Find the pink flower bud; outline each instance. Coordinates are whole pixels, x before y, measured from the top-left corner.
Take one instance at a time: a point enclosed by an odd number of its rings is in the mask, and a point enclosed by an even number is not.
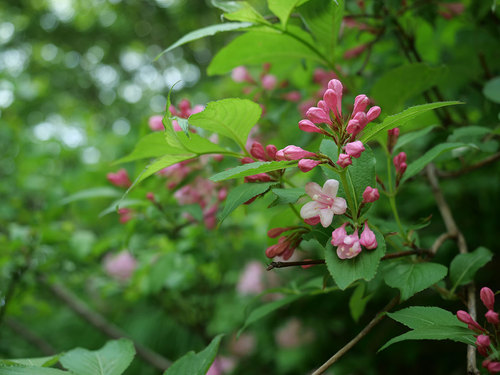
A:
[[[259,173],[259,174],[248,176],[247,175],[244,179],[245,182],[268,182],[272,181],[272,178],[268,175],[265,173]]]
[[[493,310],[494,308],[495,296],[493,292],[490,288],[486,287],[483,287],[480,291],[480,298],[484,305],[488,310]]]
[[[318,107],[312,107],[308,109],[306,113],[306,117],[311,121],[316,124],[325,123],[331,125],[332,125],[332,122],[328,114],[322,109]]]
[[[243,164],[248,164],[256,162],[251,158],[249,157],[244,157],[239,161]]]
[[[164,130],[163,121],[162,123],[163,116],[159,115],[154,115],[156,116],[151,116],[148,121],[149,126],[152,131],[159,131]]]
[[[376,249],[378,245],[374,232],[370,230],[369,226],[368,226],[367,222],[365,222],[363,231],[360,238],[360,244],[364,246],[366,248],[371,250],[372,249]]]
[[[277,82],[277,78],[273,75],[269,74],[265,74],[261,79],[261,82],[262,86],[264,89],[269,91],[273,90],[276,86]]]
[[[350,119],[346,128],[347,133],[352,135],[355,136],[363,129],[361,125],[358,120],[352,119],[351,120]]]
[[[254,157],[256,158],[264,161],[267,160],[266,153],[264,148],[261,143],[260,143],[256,141],[254,142],[253,142],[250,150],[250,154]]]
[[[390,153],[392,153],[392,151],[396,144],[399,136],[399,128],[395,128],[388,130],[388,137],[387,146]]]
[[[348,223],[344,223],[343,225],[335,229],[332,233],[332,237],[331,244],[334,246],[338,246],[344,243],[344,240],[347,235],[345,228],[347,224]]]
[[[484,331],[484,329],[476,322],[472,318],[466,311],[460,310],[456,312],[457,319],[467,324],[469,329],[474,330]]]
[[[362,142],[360,141],[357,141],[346,144],[345,148],[345,152],[350,156],[353,158],[358,158],[360,157],[362,152],[366,150],[365,149]]]
[[[355,99],[353,111],[351,117],[353,117],[359,112],[364,112],[369,103],[369,98],[365,95],[361,94],[363,95],[357,95]]]
[[[104,259],[104,267],[107,273],[112,277],[120,281],[125,281],[131,277],[137,265],[137,263],[135,259],[129,251],[124,250],[119,253],[115,255],[108,254]]]
[[[287,227],[277,227],[279,228],[274,228],[270,229],[267,233],[268,237],[273,238],[275,238],[279,236],[283,233],[291,229]]]
[[[321,129],[317,127],[314,123],[309,120],[305,119],[299,121],[299,128],[304,131],[307,132],[316,132],[321,133]]]
[[[330,109],[327,103],[323,100],[319,100],[317,104],[317,107],[322,109],[326,114],[329,114]]]
[[[320,216],[315,216],[315,217],[304,219],[304,222],[309,225],[314,226],[320,223],[321,219],[320,220]]]
[[[485,335],[482,334],[477,337],[476,344],[478,346],[489,347],[491,342],[489,336]]]
[[[500,362],[494,361],[490,361],[487,366],[487,370],[491,373],[496,373],[500,372]]]
[[[252,84],[253,80],[245,66],[238,66],[232,70],[231,76],[234,82],[239,82],[237,83],[244,82],[248,82]]]
[[[334,91],[336,95],[336,111],[334,111],[340,118],[342,114],[341,104],[342,102],[343,88],[342,83],[338,80],[337,79],[333,79],[328,82],[328,89],[330,89]]]
[[[398,137],[400,133],[400,132],[399,128],[395,127],[397,128],[390,129],[389,128],[388,133],[391,137],[392,136]]]
[[[301,93],[298,91],[292,91],[283,95],[283,99],[293,102],[297,102],[301,100]]]
[[[271,145],[267,145],[266,148],[267,155],[270,160],[275,160],[276,154],[277,153],[277,149],[275,145],[269,144]]]
[[[374,106],[370,108],[366,115],[367,117],[367,122],[370,122],[374,120],[379,116],[381,112],[381,108],[377,106]]]
[[[129,178],[128,174],[126,170],[122,168],[123,169],[121,169],[115,173],[108,173],[106,177],[109,182],[118,187],[128,188],[132,184]]]
[[[331,110],[335,115],[335,116],[339,117],[337,110],[337,105],[338,99],[337,95],[335,91],[331,89],[327,89],[323,95],[323,98],[327,105],[330,111]]]
[[[343,168],[345,168],[349,165],[353,164],[352,163],[351,157],[347,154],[341,153],[337,161],[337,165],[338,165]]]
[[[190,112],[191,108],[191,104],[189,100],[185,99],[182,99],[178,105],[179,109],[180,109],[181,115],[180,117],[186,118],[189,117]]]
[[[146,199],[147,199],[152,202],[155,202],[155,197],[153,193],[152,192],[148,192],[146,195]]]
[[[303,173],[308,172],[317,166],[317,165],[321,163],[321,161],[309,159],[300,159],[298,163],[298,167]]]
[[[367,43],[360,45],[345,51],[344,55],[344,59],[351,59],[356,57],[363,53],[368,47],[370,45]]]
[[[377,188],[373,188],[369,186],[368,185],[362,195],[363,197],[363,202],[366,203],[370,203],[374,202],[379,199],[380,196]]]
[[[488,311],[485,315],[486,318],[488,322],[492,324],[497,325],[500,323],[499,316],[500,315],[492,310],[488,310]]]
[[[281,150],[277,151],[276,155],[276,159],[279,160],[299,160],[305,158],[309,158],[318,156],[315,153],[304,150],[298,146],[290,145],[288,146]]]
[[[226,188],[221,188],[218,193],[218,194],[217,198],[219,202],[224,201],[226,199],[228,192]]]
[[[393,158],[393,162],[395,166],[396,170],[397,173],[401,175],[403,174],[406,169],[407,165],[406,164],[406,160],[407,156],[406,156],[405,152],[401,152]]]

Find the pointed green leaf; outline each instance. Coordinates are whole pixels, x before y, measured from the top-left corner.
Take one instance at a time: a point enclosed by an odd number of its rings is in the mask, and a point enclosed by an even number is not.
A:
[[[496,77],[487,82],[483,89],[483,94],[490,100],[497,103],[500,103],[500,77]]]
[[[375,233],[378,244],[377,250],[368,250],[364,248],[359,255],[351,259],[341,259],[337,256],[336,249],[329,242],[325,250],[325,258],[327,267],[329,272],[339,288],[344,290],[355,281],[361,279],[368,281],[375,277],[380,261],[380,260],[385,253],[386,247],[383,235],[379,232],[372,228],[373,232]]]
[[[240,9],[242,8],[241,2],[240,1],[236,1],[216,0],[211,0],[211,3],[213,6],[218,8],[225,12],[232,13],[230,12],[235,12]]]
[[[190,116],[189,123],[193,125],[221,135],[229,138],[235,141],[243,150],[250,131],[260,118],[262,110],[258,104],[246,99],[236,99],[232,98],[208,103],[204,111]]]
[[[365,287],[365,283],[361,282],[355,289],[349,301],[349,307],[351,315],[354,321],[357,322],[362,315],[369,300],[371,299],[372,295],[364,296],[366,285]]]
[[[315,52],[306,45],[289,35],[278,32],[250,31],[237,37],[215,55],[207,69],[209,75],[225,74],[234,68],[241,65],[247,65],[260,64],[268,62],[272,64],[280,64],[284,61],[288,61],[294,58],[298,63],[302,59],[321,61]]]
[[[233,189],[231,189],[226,199],[226,202],[222,213],[220,214],[219,219],[221,222],[233,211],[239,206],[254,197],[265,192],[275,183],[273,181],[268,183],[247,183],[240,185]]]
[[[0,375],[75,375],[67,371],[64,371],[52,368],[42,367],[29,367],[17,365],[18,366],[10,365],[6,365],[0,364]]]
[[[181,155],[166,155],[153,161],[141,172],[132,185],[127,191],[125,195],[133,188],[148,177],[161,170],[162,169],[183,161],[191,159],[196,157],[198,155],[192,154],[185,154]]]
[[[27,367],[49,367],[57,363],[61,354],[57,354],[57,355],[45,357],[34,358],[20,359],[16,359],[0,360],[0,365],[19,365]],[[1,369],[0,372],[1,374]]]
[[[232,21],[238,21],[254,23],[259,24],[265,24],[269,25],[270,23],[254,8],[246,1],[239,1],[240,8],[236,10],[225,14],[224,15],[225,18]]]
[[[121,196],[121,192],[116,189],[109,187],[97,187],[83,190],[69,196],[61,200],[60,204],[63,205],[76,201],[81,200],[85,200],[97,198],[109,198]]]
[[[295,204],[298,200],[298,199],[306,194],[303,186],[299,188],[287,188],[289,189],[276,188],[272,189],[272,193],[276,195],[277,197],[275,205],[278,204]]]
[[[70,351],[63,355],[60,360],[61,364],[67,369],[79,375],[121,375],[128,367],[132,361],[135,355],[135,351],[133,343],[126,338],[107,342],[100,350],[92,351],[81,348],[77,348]]]
[[[288,19],[292,11],[297,5],[301,0],[268,0],[268,6],[271,11],[280,19],[283,28],[286,28],[288,21]]]
[[[217,182],[225,180],[253,175],[261,173],[264,173],[296,166],[297,161],[274,161],[272,162],[258,162],[241,165],[224,171],[217,174],[211,177],[210,176],[210,180]]]
[[[463,104],[462,102],[454,101],[450,101],[446,102],[442,102],[430,103],[411,107],[397,114],[386,117],[381,124],[368,124],[360,140],[364,143],[375,137],[375,136],[381,132],[386,131],[395,127],[401,127],[422,113],[435,109],[452,105]]]
[[[155,58],[157,59],[165,53],[173,49],[190,42],[199,39],[216,34],[216,33],[244,29],[252,26],[252,23],[246,22],[228,22],[230,23],[225,23],[213,25],[196,30],[187,34],[166,49],[158,56]]]
[[[192,351],[188,353],[173,363],[164,373],[164,375],[205,375],[209,369],[215,358],[223,335],[217,335],[205,349],[196,354]]]
[[[480,247],[470,253],[462,254],[457,255],[452,261],[450,265],[450,279],[453,285],[451,291],[454,291],[458,286],[467,284],[472,282],[477,271],[491,260],[493,255],[491,251],[484,247]]]
[[[398,138],[397,142],[394,148],[394,152],[400,149],[407,144],[412,142],[423,137],[430,132],[437,126],[433,125],[432,125],[419,130],[402,135]]]
[[[153,158],[160,157],[167,154],[183,154],[187,152],[184,149],[168,143],[166,138],[166,134],[162,131],[158,131],[147,135],[138,141],[132,153],[114,162],[114,164],[118,164],[148,158]]]
[[[394,288],[398,288],[401,293],[401,300],[403,301],[409,298],[415,294],[431,286],[444,278],[448,271],[447,267],[434,263],[406,263],[398,262],[384,272],[384,280],[386,284]]]

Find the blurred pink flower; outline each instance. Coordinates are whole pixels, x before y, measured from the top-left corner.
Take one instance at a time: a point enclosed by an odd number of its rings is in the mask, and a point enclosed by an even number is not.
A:
[[[264,272],[265,272],[264,267],[261,263],[256,261],[253,261],[246,264],[240,276],[237,286],[237,290],[239,294],[243,295],[258,294],[265,290],[265,287],[263,282]]]
[[[137,262],[128,250],[124,250],[117,254],[108,254],[104,259],[104,267],[107,274],[116,279],[120,281],[125,281],[129,279],[132,275],[137,266]]]
[[[314,340],[314,332],[310,329],[303,327],[301,321],[296,318],[292,318],[283,326],[275,332],[275,340],[278,345],[282,348],[294,348],[310,342]]]
[[[114,173],[110,172],[106,176],[109,182],[118,187],[128,188],[132,184],[128,175],[128,172],[123,168]]]

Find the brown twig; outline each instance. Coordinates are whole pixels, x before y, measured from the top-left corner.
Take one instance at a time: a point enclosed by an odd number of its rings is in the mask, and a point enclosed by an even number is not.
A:
[[[494,162],[500,159],[500,152],[499,152],[484,159],[476,163],[455,171],[443,171],[437,170],[436,172],[439,177],[444,178],[453,178],[480,168],[486,165]]]
[[[437,253],[437,252],[444,242],[448,239],[453,238],[453,236],[449,233],[447,232],[442,234],[436,239],[431,248],[430,251],[433,255]]]
[[[47,281],[45,277],[40,276],[39,279],[53,294],[55,296],[64,303],[79,316],[108,336],[115,339],[122,338],[127,338],[133,341],[138,355],[144,359],[147,362],[156,368],[163,371],[171,365],[171,361],[167,359],[158,353],[150,349],[135,341],[118,327],[97,312],[91,310],[88,306],[69,290],[65,287],[59,284],[53,284]]]
[[[389,311],[399,303],[399,295],[390,301],[384,308],[384,309],[377,314],[360,333],[356,336],[343,347],[332,356],[329,360],[325,362],[322,366],[312,373],[312,375],[318,375],[322,374],[333,364],[345,354],[353,347],[364,337],[370,332],[370,330],[380,322],[386,314],[385,313]]]
[[[440,212],[447,230],[448,238],[456,238],[458,248],[460,253],[463,254],[468,252],[467,246],[465,238],[458,228],[449,207],[439,186],[439,183],[436,174],[436,167],[431,163],[426,168],[427,176],[429,181]],[[478,375],[479,373],[476,363],[476,350],[474,346],[470,345],[467,348],[467,373],[470,375]],[[474,283],[471,283],[467,288],[467,306],[469,313],[473,319],[476,319],[476,311],[475,288]],[[444,242],[444,235],[441,235],[436,242],[441,238],[440,242]]]

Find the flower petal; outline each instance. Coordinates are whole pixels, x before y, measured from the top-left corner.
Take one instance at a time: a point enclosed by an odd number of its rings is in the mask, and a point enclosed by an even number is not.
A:
[[[332,207],[333,213],[339,215],[344,214],[346,210],[347,206],[346,200],[345,199],[340,197],[336,197],[334,200]]]
[[[312,198],[316,195],[320,195],[322,193],[322,189],[321,188],[318,184],[313,182],[310,182],[305,185],[305,190],[308,195]]]
[[[329,208],[325,208],[327,209],[320,209],[319,211],[320,219],[322,226],[326,228],[327,227],[331,225],[333,218],[334,214],[332,210]]]
[[[323,187],[323,193],[327,195],[332,198],[335,198],[337,194],[339,186],[339,182],[337,180],[333,179],[330,179],[326,181]]]
[[[301,209],[300,214],[303,219],[307,219],[318,216],[320,214],[320,210],[323,206],[319,203],[315,201],[313,201],[306,203]]]

